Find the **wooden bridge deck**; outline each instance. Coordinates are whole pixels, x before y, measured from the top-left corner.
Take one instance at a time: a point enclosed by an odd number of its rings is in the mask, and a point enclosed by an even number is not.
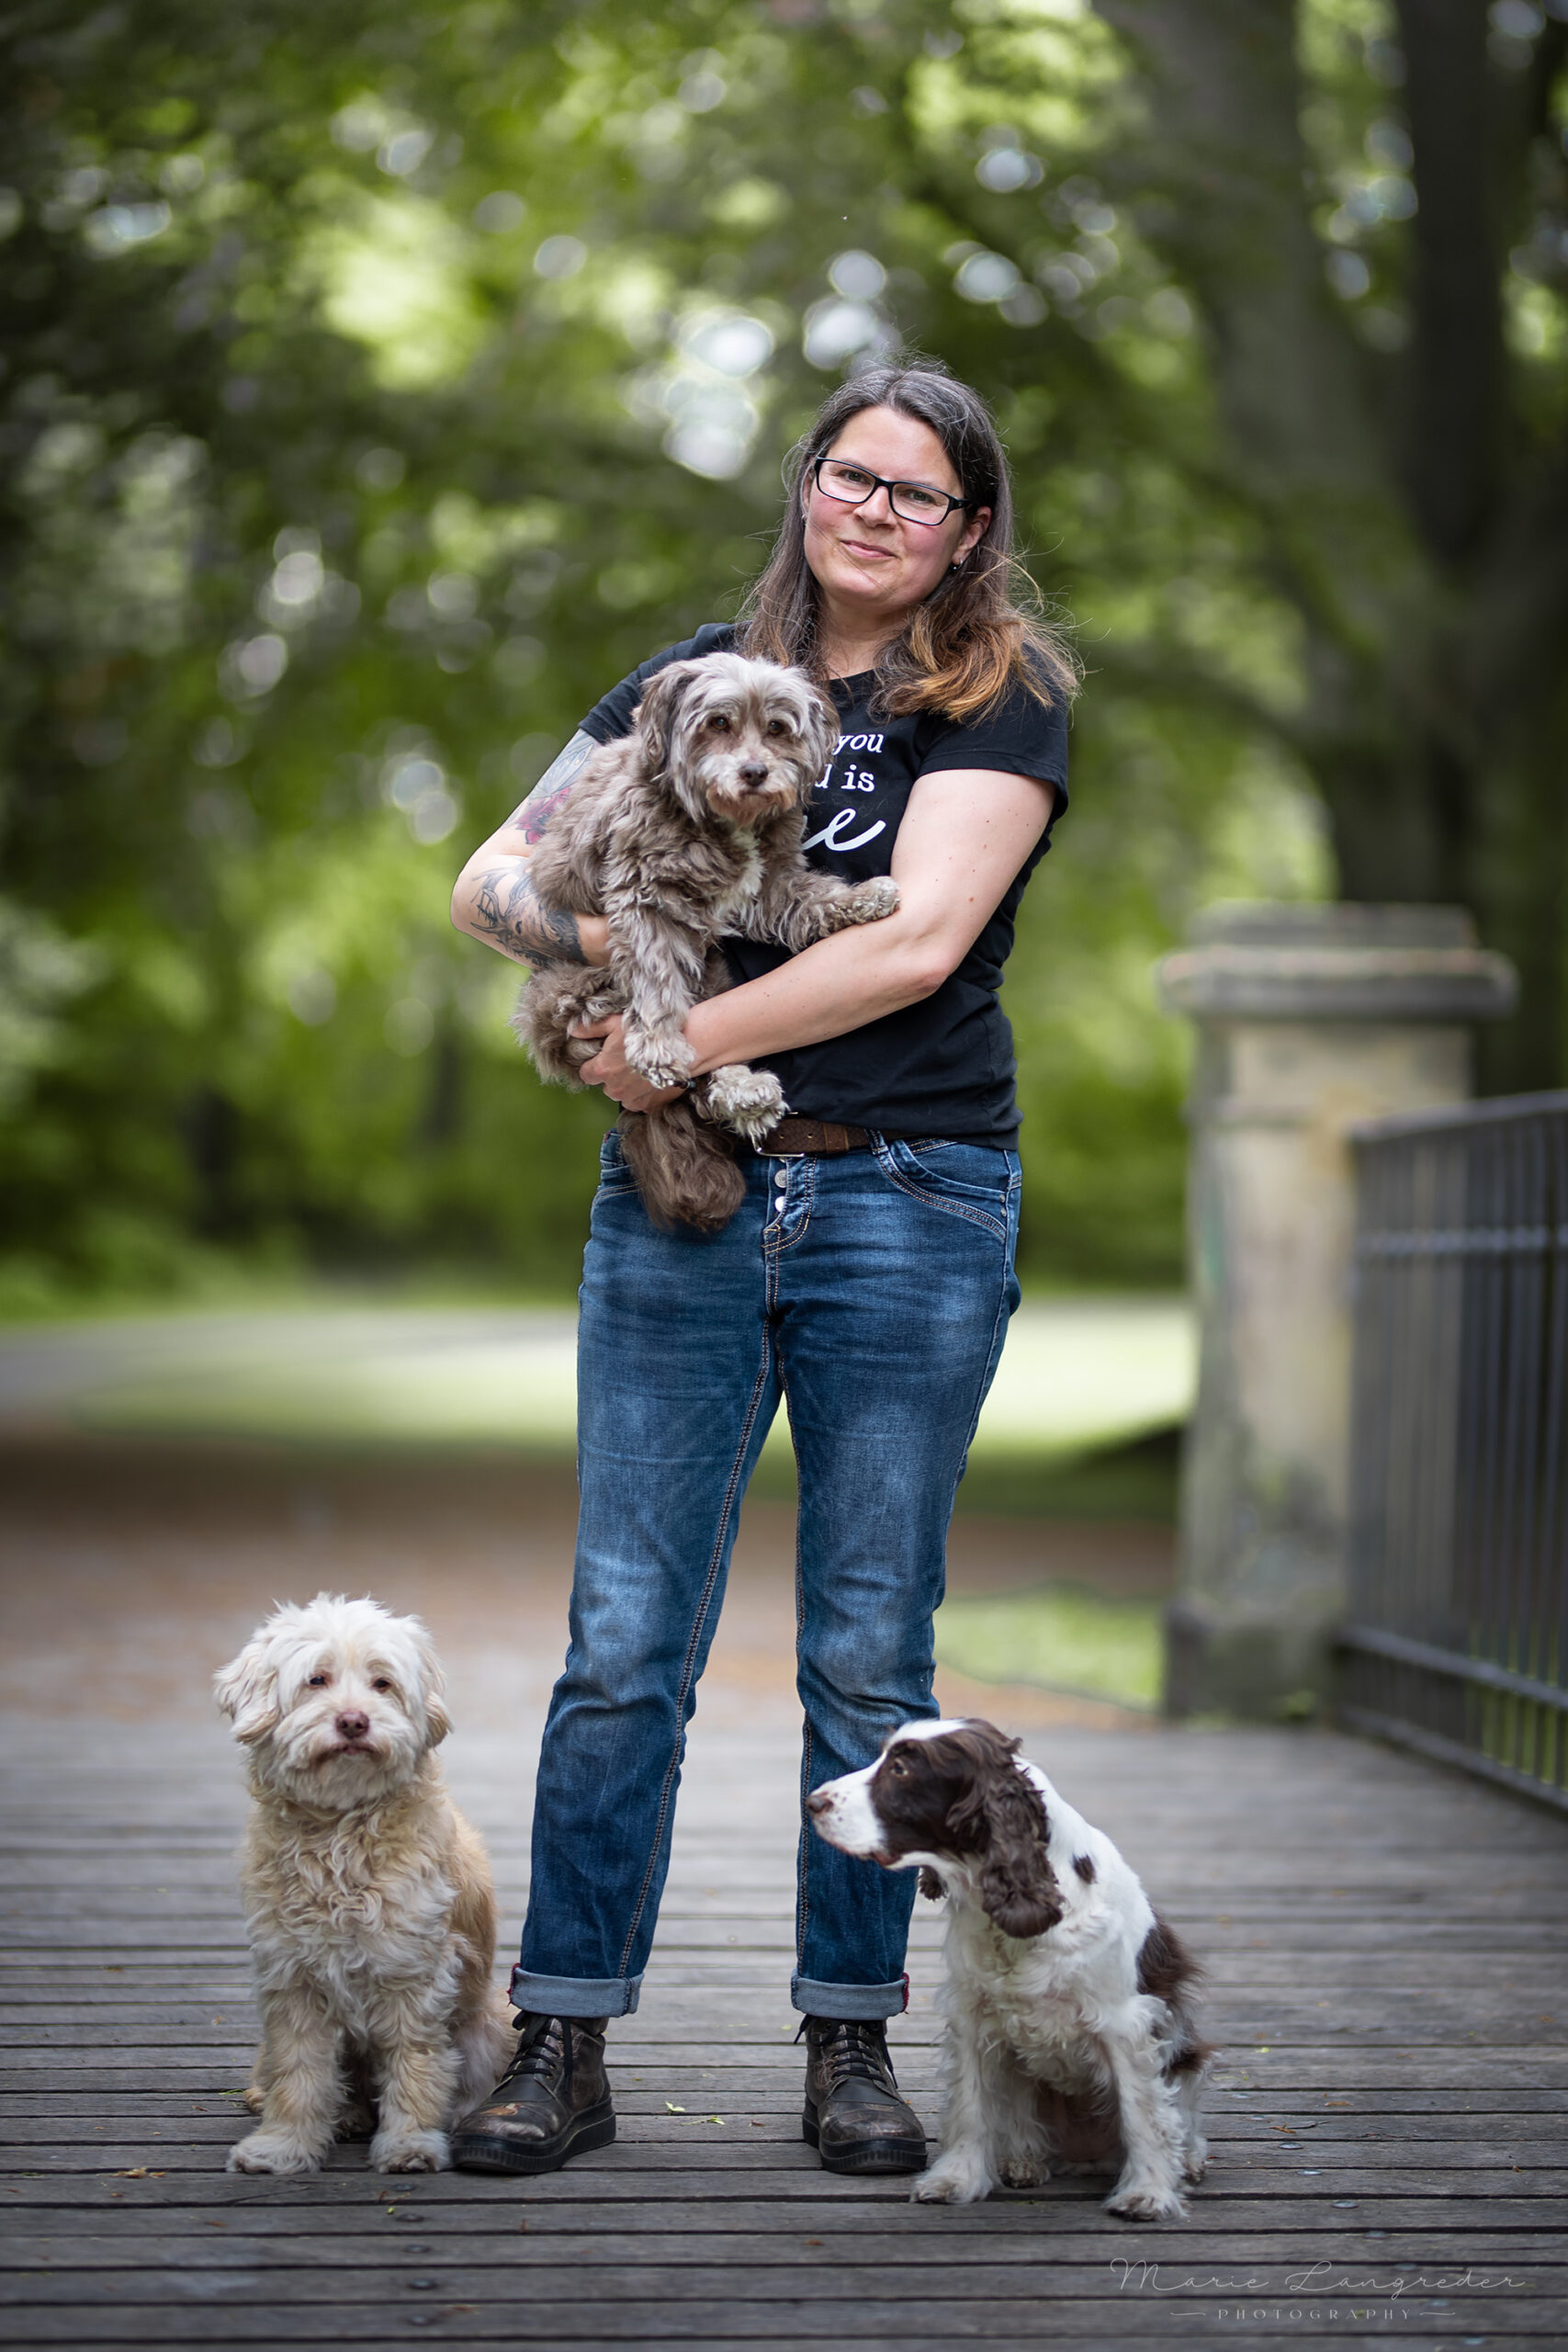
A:
[[[448,1774],[489,1838],[512,1934],[525,1886],[528,1773],[558,1634],[558,1545],[547,1509],[525,1541],[424,1558],[419,1531],[343,1533],[301,1520],[221,1536],[198,1519],[115,1527],[23,1514],[9,1539],[5,2135],[0,2339],[14,2346],[285,2346],[304,2352],[373,2343],[752,2346],[1259,2345],[1376,2333],[1430,2346],[1559,2344],[1568,2333],[1563,2115],[1568,2106],[1568,1823],[1407,1758],[1328,1734],[1113,1729],[1014,1691],[992,1699],[1076,1803],[1118,1839],[1212,1972],[1211,2030],[1223,2047],[1209,2100],[1214,2163],[1184,2226],[1150,2231],[1111,2222],[1092,2183],[1073,2179],[958,2211],[911,2207],[899,2182],[827,2177],[798,2138],[800,2062],[787,1996],[795,1751],[781,1657],[787,1598],[761,1544],[742,1572],[690,1757],[669,1894],[641,2010],[613,2031],[619,2142],[546,2179],[378,2178],[351,2145],[317,2178],[272,2182],[224,2174],[249,2055],[251,2016],[231,1857],[243,1809],[236,1757],[206,1701],[207,1677],[272,1598],[341,1581],[407,1606],[420,1589],[449,1656],[458,1714]],[[932,2012],[941,1921],[920,1905],[911,2013],[894,2030],[902,2079],[934,2126]]]

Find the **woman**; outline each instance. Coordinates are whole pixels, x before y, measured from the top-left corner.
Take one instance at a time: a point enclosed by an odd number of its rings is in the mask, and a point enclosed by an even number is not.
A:
[[[685,1730],[720,1606],[741,1498],[782,1395],[799,1468],[798,1686],[806,1715],[802,1791],[871,1761],[897,1723],[932,1714],[932,1629],[953,1497],[1018,1293],[1012,1267],[1020,1183],[1010,1037],[996,995],[1021,890],[1066,798],[1066,714],[1075,678],[1064,651],[1010,596],[1010,500],[1004,453],[978,397],[935,368],[886,367],[863,373],[830,396],[803,446],[778,543],[739,628],[713,626],[647,663],[604,698],[527,801],[468,863],[453,898],[456,923],[517,960],[606,958],[604,922],[543,910],[527,883],[528,854],[593,747],[626,732],[646,679],[667,662],[729,647],[807,667],[830,687],[843,730],[807,827],[813,860],[852,881],[891,871],[901,888],[898,912],[799,953],[731,942],[737,988],[694,1009],[686,1027],[699,1074],[726,1061],[765,1061],[779,1072],[793,1114],[748,1163],[744,1205],[717,1237],[659,1233],[645,1216],[614,1130],[606,1138],[584,1268],[579,1347],[581,1513],[569,1656],[547,1722],[536,1794],[530,1903],[512,1996],[524,2014],[517,2061],[454,2141],[455,2162],[475,2169],[544,2171],[615,2135],[603,2058],[606,2019],[635,2009],[666,1871]],[[902,2008],[912,1883],[802,1835],[793,2004],[808,2020],[805,2135],[835,2171],[911,2171],[924,2164],[924,2132],[895,2085],[883,2021]],[[582,1074],[630,1114],[656,1115],[666,1100],[628,1067],[615,1019]]]

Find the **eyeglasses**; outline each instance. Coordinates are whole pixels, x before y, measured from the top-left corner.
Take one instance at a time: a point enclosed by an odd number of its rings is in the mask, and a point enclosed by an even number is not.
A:
[[[879,488],[886,491],[892,513],[904,521],[930,526],[942,525],[954,509],[971,510],[976,503],[917,482],[888,481],[863,468],[830,457],[816,460],[811,470],[817,488],[825,495],[840,503],[857,506],[868,501]]]

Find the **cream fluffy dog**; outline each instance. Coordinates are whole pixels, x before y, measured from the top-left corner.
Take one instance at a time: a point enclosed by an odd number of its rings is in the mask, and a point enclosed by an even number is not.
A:
[[[439,1662],[420,1620],[390,1615],[371,1600],[321,1595],[307,1604],[281,1606],[215,1680],[217,1699],[248,1752],[253,1804],[242,1859],[242,1882],[262,2027],[249,2104],[262,2126],[230,2151],[229,2170],[287,2175],[318,2168],[335,2139],[375,2125],[370,2159],[381,2172],[439,2170],[448,2165],[447,2126],[490,2088],[513,2049],[504,2002],[491,1984],[496,1925],[492,1882],[480,1839],[449,1801],[432,1751],[449,1729]]]

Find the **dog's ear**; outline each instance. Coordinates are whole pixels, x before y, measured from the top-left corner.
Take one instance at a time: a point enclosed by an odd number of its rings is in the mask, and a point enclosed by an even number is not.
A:
[[[674,724],[682,704],[703,670],[699,661],[685,661],[667,665],[649,681],[634,716],[634,725],[642,741],[652,771],[659,774],[668,766]]]
[[[977,1889],[982,1909],[1003,1933],[1021,1939],[1042,1935],[1059,1923],[1065,1908],[1048,1852],[1049,1822],[1043,1801],[1032,1781],[1010,1759],[987,1776],[986,1812],[989,1836]]]
[[[814,782],[825,774],[831,761],[838,738],[840,719],[835,707],[822,687],[813,684],[808,716],[803,731],[805,762]]]
[[[404,1622],[417,1658],[420,1700],[423,1706],[427,1748],[439,1745],[451,1731],[451,1721],[445,1699],[445,1677],[431,1636],[420,1619],[411,1618]]]
[[[276,1671],[270,1643],[259,1633],[230,1664],[214,1675],[215,1697],[220,1707],[233,1722],[236,1739],[252,1746],[276,1727],[280,1718],[276,1691]]]
[[[976,1892],[986,1915],[1007,1935],[1025,1939],[1043,1933],[1060,1922],[1064,1907],[1048,1853],[1049,1820],[1038,1788],[1015,1760],[1021,1745],[984,1720],[972,1719],[954,1736],[973,1761],[968,1786],[949,1810],[948,1827],[961,1851],[965,1845],[981,1856]]]

